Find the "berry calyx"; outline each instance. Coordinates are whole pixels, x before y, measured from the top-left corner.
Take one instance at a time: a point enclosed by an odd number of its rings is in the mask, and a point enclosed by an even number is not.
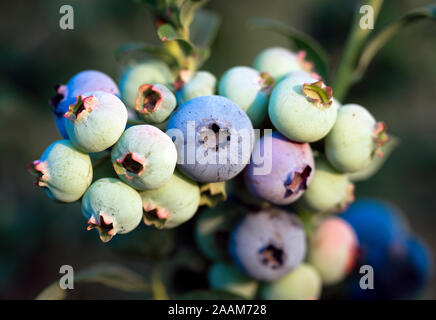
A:
[[[27,166],[27,170],[33,175],[36,177],[36,181],[33,183],[37,186],[42,187],[46,187],[48,186],[47,182],[49,178],[48,174],[47,165],[46,163],[39,160],[35,160]]]
[[[259,253],[261,256],[261,260],[263,264],[269,267],[274,270],[282,266],[284,258],[284,253],[282,249],[277,247],[272,244],[269,244],[269,245],[259,251]]]
[[[146,159],[142,156],[135,152],[128,152],[121,157],[115,160],[113,164],[114,169],[118,175],[124,175],[128,179],[132,179],[141,175],[144,171],[146,167]]]
[[[89,114],[95,106],[97,103],[97,98],[93,96],[83,97],[81,95],[77,96],[77,102],[69,106],[69,111],[63,116],[73,121],[76,121],[80,117],[86,113]]]
[[[269,94],[272,90],[275,83],[275,81],[273,77],[267,72],[262,72],[260,75],[261,90],[266,93]]]
[[[312,168],[308,165],[307,164],[301,172],[299,172],[291,173],[288,178],[285,182],[284,184],[286,188],[286,192],[285,197],[290,196],[295,193],[297,193],[302,190],[306,190],[307,188],[307,181],[312,171]]]
[[[170,216],[170,214],[168,210],[162,207],[156,205],[152,203],[144,203],[143,206],[144,211],[143,216],[143,220],[146,225],[150,226],[154,226],[159,229],[163,227]]]
[[[193,74],[194,73],[190,70],[186,69],[181,69],[183,70],[180,70],[174,83],[173,84],[174,89],[177,91],[181,90],[188,81],[192,78]]]
[[[135,102],[135,109],[142,114],[147,114],[156,111],[159,107],[162,100],[162,96],[158,88],[150,84],[145,84],[140,86],[138,90],[139,94]]]
[[[387,143],[389,141],[389,137],[386,132],[386,126],[384,122],[377,122],[374,129],[374,138],[376,145],[374,152],[374,154],[375,154],[381,158],[383,157],[383,154],[381,149],[383,145]]]
[[[325,85],[322,81],[318,81],[313,83],[307,83],[303,84],[302,90],[304,94],[308,101],[314,103],[316,106],[328,108],[332,103],[332,88]]]
[[[116,235],[116,228],[114,219],[111,216],[101,212],[95,217],[94,215],[89,218],[87,229],[88,231],[95,228],[98,230],[100,237],[101,241],[106,242],[111,241],[112,237]]]
[[[49,104],[54,108],[54,113],[57,114],[59,113],[58,108],[58,106],[62,100],[66,97],[66,91],[67,89],[65,85],[56,84],[54,87],[55,91],[56,91],[56,95],[49,100]]]

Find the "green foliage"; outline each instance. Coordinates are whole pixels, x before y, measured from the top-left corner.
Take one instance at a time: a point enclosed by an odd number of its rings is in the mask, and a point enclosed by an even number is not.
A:
[[[74,275],[74,283],[97,283],[120,290],[132,292],[150,292],[150,287],[144,280],[142,276],[122,266],[111,264],[99,264],[83,270]],[[35,299],[40,300],[61,300],[67,298],[67,291],[60,288],[57,280],[41,292]]]
[[[376,55],[388,41],[404,28],[414,23],[427,19],[436,20],[436,4],[426,7],[413,10],[409,12],[382,30],[371,39],[363,49],[356,67],[353,74],[353,82],[359,81],[363,76],[368,66]]]

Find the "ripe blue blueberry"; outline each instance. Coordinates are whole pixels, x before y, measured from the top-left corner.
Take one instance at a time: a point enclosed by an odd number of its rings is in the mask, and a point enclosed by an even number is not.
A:
[[[389,252],[395,251],[397,247],[402,247],[408,234],[408,226],[402,214],[394,207],[388,204],[378,200],[366,199],[368,200],[359,200],[355,202],[340,216],[352,226],[357,236],[363,259],[375,269],[384,264],[385,259]]]
[[[170,118],[167,127],[167,134],[172,137],[177,149],[179,170],[192,179],[201,182],[213,182],[224,181],[232,178],[242,171],[248,162],[250,157],[253,143],[253,127],[248,117],[243,110],[227,98],[213,95],[194,98],[176,109]]]
[[[82,200],[82,213],[88,220],[88,230],[95,228],[99,231],[100,239],[104,242],[108,242],[111,238],[117,234],[122,234],[130,232],[138,226],[142,217],[142,201],[137,191],[115,178],[103,178],[93,183],[86,192]]]
[[[266,73],[260,73],[256,70],[252,68],[243,66],[237,66],[226,71],[223,75],[219,83],[219,94],[228,98],[237,104],[242,109],[246,112],[255,127],[259,126],[263,123],[267,116],[268,110],[268,96],[275,81]]]
[[[245,182],[247,187],[253,194],[262,199],[280,205],[290,204],[300,198],[311,182],[315,169],[314,161],[310,145],[306,143],[296,143],[291,141],[276,131],[271,134],[265,135],[257,141],[253,150],[253,155],[250,163],[245,172]],[[261,154],[263,149],[263,163],[270,163],[269,171],[262,173],[255,172],[259,167],[259,163],[256,163],[255,155]]]
[[[273,281],[286,275],[298,266],[304,259],[306,252],[306,240],[305,232],[297,216],[288,212],[274,208],[270,208],[254,213],[250,213],[245,216],[237,227],[232,232],[230,243],[230,251],[234,260],[249,276],[259,280],[268,281]]]
[[[82,94],[77,97],[76,103],[71,105],[68,112],[64,115],[67,119],[66,124],[66,130],[73,144],[79,149],[89,153],[100,152],[112,146],[117,142],[124,130],[127,122],[127,109],[119,98],[114,95],[101,91],[95,91]]]
[[[54,109],[56,124],[61,135],[66,139],[68,139],[68,135],[65,128],[65,120],[64,115],[68,110],[70,105],[75,103],[77,99],[77,96],[89,91],[102,91],[119,96],[119,89],[115,82],[107,75],[99,71],[93,70],[88,70],[77,73],[69,80],[66,85],[55,85],[56,94],[50,101],[50,103]]]
[[[111,153],[111,157],[114,168],[120,178],[125,182],[136,189],[141,190],[147,190],[156,189],[162,186],[169,181],[173,174],[176,165],[177,157],[177,153],[174,144],[167,135],[157,128],[151,125],[136,125],[127,129],[113,148]]]
[[[76,149],[69,140],[61,140],[51,144],[44,152],[40,159],[33,162],[28,168],[37,178],[35,184],[40,187],[44,188],[45,192],[51,199],[63,202],[73,202],[79,200],[85,192],[91,183],[93,175],[92,163],[89,155]]]

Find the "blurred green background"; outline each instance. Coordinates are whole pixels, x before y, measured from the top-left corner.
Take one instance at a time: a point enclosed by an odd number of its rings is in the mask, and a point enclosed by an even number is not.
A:
[[[118,80],[122,66],[114,60],[114,50],[124,43],[142,41],[159,43],[147,8],[134,1],[118,0],[68,1],[74,8],[75,30],[60,30],[59,25],[59,8],[67,2],[50,0],[34,1],[15,0],[0,3],[0,131],[0,298],[34,298],[45,286],[59,278],[59,266],[68,264],[79,270],[101,261],[122,263],[150,279],[156,270],[164,270],[163,280],[171,296],[191,289],[207,287],[205,273],[207,262],[199,255],[192,238],[192,221],[174,231],[155,231],[142,225],[135,231],[103,245],[94,232],[85,232],[86,222],[80,214],[80,204],[64,205],[52,202],[32,184],[35,179],[25,171],[26,165],[38,157],[49,144],[60,138],[47,100],[54,94],[53,85],[67,81],[73,74],[86,69],[102,70]],[[357,196],[373,196],[393,202],[405,212],[413,229],[436,252],[435,216],[436,146],[436,105],[436,25],[426,21],[412,26],[393,39],[374,60],[362,82],[353,87],[345,102],[354,102],[364,105],[379,119],[387,122],[389,130],[401,139],[401,144],[378,175],[371,179],[357,184]],[[221,15],[222,25],[209,60],[204,67],[219,76],[227,69],[236,65],[250,65],[258,52],[269,46],[289,46],[288,40],[281,36],[265,31],[251,31],[247,24],[252,18],[263,17],[280,20],[314,36],[329,51],[331,67],[338,63],[351,21],[355,2],[348,0],[212,0],[205,6]],[[71,298],[149,298],[149,293],[128,294],[98,285],[79,285],[71,293]],[[412,8],[433,3],[425,0],[386,0],[376,30]],[[428,289],[427,298],[436,298],[436,283]]]

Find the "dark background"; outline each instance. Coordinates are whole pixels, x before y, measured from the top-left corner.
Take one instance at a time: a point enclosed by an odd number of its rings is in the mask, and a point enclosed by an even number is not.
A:
[[[0,8],[0,224],[0,298],[34,298],[45,286],[59,278],[59,266],[68,264],[79,270],[100,261],[120,262],[147,277],[160,266],[171,271],[164,278],[171,296],[188,289],[207,287],[204,271],[207,262],[200,257],[192,241],[192,221],[175,231],[162,232],[149,230],[143,225],[132,233],[103,245],[94,232],[85,232],[86,222],[80,214],[80,204],[64,205],[52,202],[32,184],[34,180],[25,170],[26,164],[39,157],[49,144],[61,138],[56,129],[48,102],[53,93],[53,84],[67,81],[73,74],[86,69],[102,70],[118,80],[122,66],[114,60],[114,50],[123,43],[142,41],[158,42],[147,7],[133,1],[110,0],[80,1],[2,1]],[[389,130],[401,139],[402,143],[376,177],[357,185],[357,195],[378,197],[393,202],[405,212],[413,229],[436,251],[435,217],[436,139],[436,56],[435,24],[426,21],[412,26],[393,39],[378,55],[362,81],[352,89],[346,101],[364,105],[379,119],[387,122]],[[339,60],[351,21],[355,1],[345,0],[249,0],[213,0],[206,6],[222,16],[222,26],[212,50],[212,56],[204,67],[219,76],[228,68],[237,65],[251,65],[256,53],[269,46],[289,46],[284,37],[265,31],[252,31],[247,25],[251,18],[264,17],[280,20],[314,36],[329,52],[333,68]],[[386,0],[375,31],[406,11],[433,2],[422,0]],[[143,293],[127,294],[98,285],[78,285],[71,296],[75,298],[150,297]],[[73,5],[75,15],[75,30],[62,31],[59,27],[59,7],[64,4]],[[436,287],[433,282],[425,297],[436,298]],[[185,244],[175,252],[173,242],[181,236]],[[175,254],[182,267],[172,268],[169,261],[176,261]],[[183,281],[194,276],[196,281]]]

